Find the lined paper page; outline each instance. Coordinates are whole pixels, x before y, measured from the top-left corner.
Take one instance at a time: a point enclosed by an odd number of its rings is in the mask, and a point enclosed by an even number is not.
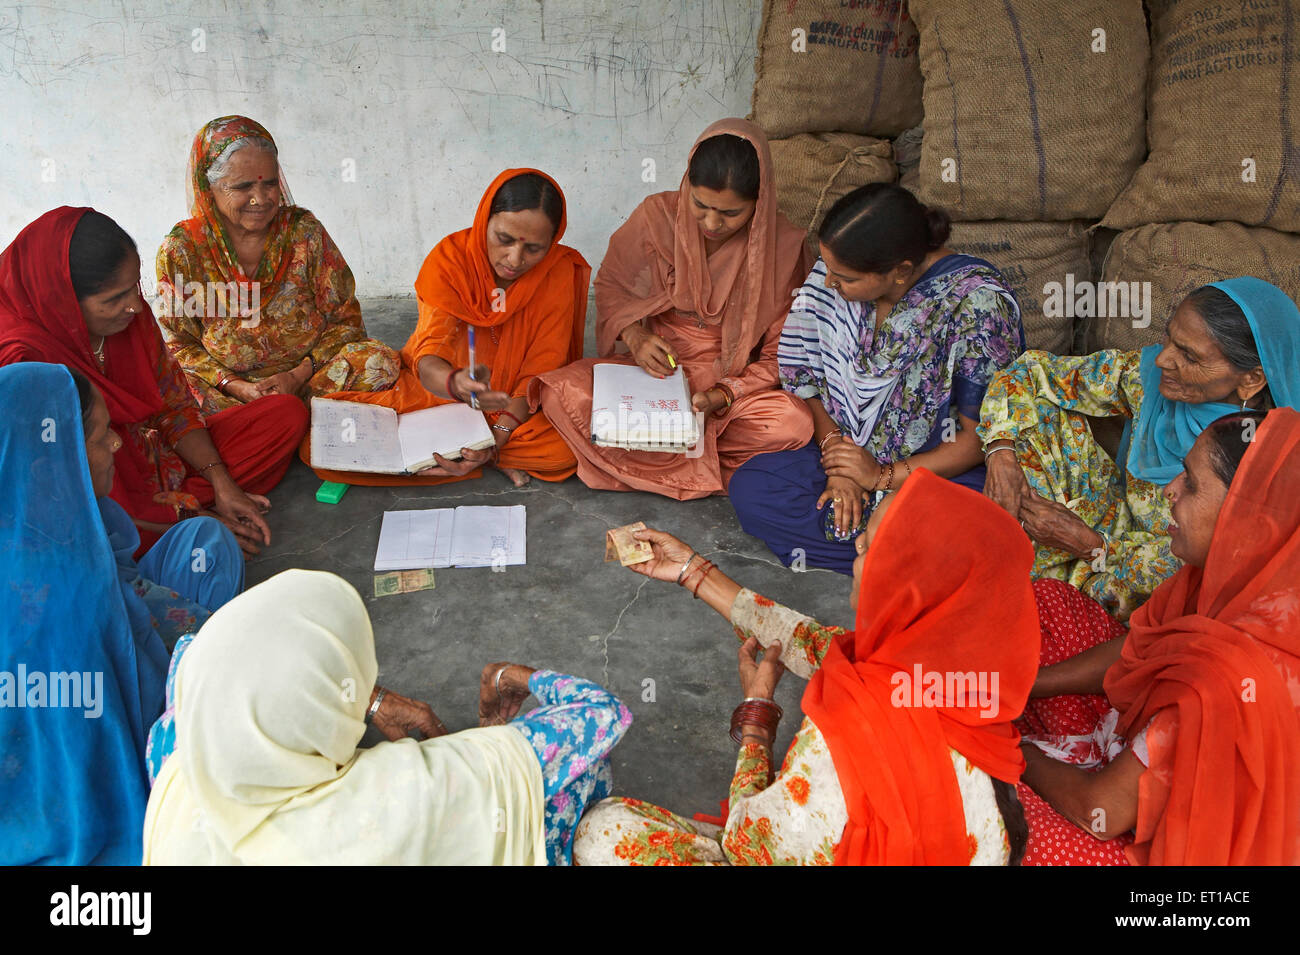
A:
[[[455,567],[515,566],[526,564],[526,508],[522,505],[510,506],[463,506],[456,508],[451,559]]]
[[[376,473],[403,473],[404,467],[397,432],[397,414],[392,409],[364,403],[313,398],[311,402],[311,464],[313,468]]]
[[[456,509],[441,509],[404,510],[384,512],[374,568],[375,572],[452,567],[451,553]]]

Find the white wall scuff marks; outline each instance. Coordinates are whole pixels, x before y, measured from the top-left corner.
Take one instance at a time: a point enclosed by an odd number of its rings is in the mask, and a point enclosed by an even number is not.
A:
[[[609,236],[646,194],[677,186],[690,145],[705,125],[721,117],[748,113],[760,3],[755,0],[414,0],[318,3],[244,0],[203,4],[91,1],[0,5],[0,95],[6,119],[0,171],[7,199],[0,214],[0,245],[41,212],[61,204],[92,205],[115,218],[137,239],[149,278],[158,242],[185,215],[185,164],[193,135],[209,118],[232,113],[248,114],[272,130],[295,201],[318,214],[352,266],[361,296],[408,294],[424,255],[443,234],[468,226],[483,189],[501,168],[535,165],[557,178],[570,201],[567,240],[598,266]],[[657,182],[643,182],[645,159],[653,159]]]

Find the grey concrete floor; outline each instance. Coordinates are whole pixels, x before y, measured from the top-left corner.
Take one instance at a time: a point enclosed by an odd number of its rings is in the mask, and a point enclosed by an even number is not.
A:
[[[725,496],[684,503],[649,494],[590,490],[575,477],[556,485],[538,481],[518,490],[499,472],[489,471],[480,479],[436,487],[388,488],[351,487],[339,505],[318,504],[314,494],[321,481],[297,459],[285,479],[270,495],[273,544],[248,565],[250,586],[291,567],[328,570],[348,580],[365,597],[375,632],[382,685],[429,703],[452,732],[475,725],[479,674],[486,663],[505,659],[597,680],[616,694],[634,711],[634,725],[613,755],[616,793],[650,800],[683,814],[715,810],[726,794],[737,752],[728,737],[729,714],[741,698],[736,665],[737,640],[726,621],[684,590],[603,562],[604,531],[639,519],[685,540],[743,585],[828,623],[851,626],[848,577],[827,571],[790,572],[760,542],[742,531]],[[384,510],[481,505],[527,506],[528,564],[498,573],[488,568],[437,570],[435,590],[377,598],[373,597],[373,561]],[[416,321],[415,299],[363,300],[364,319],[372,336],[400,348]],[[800,722],[799,705],[805,682],[787,673],[777,693],[785,713],[777,753],[782,753]],[[594,354],[589,326],[587,354]]]

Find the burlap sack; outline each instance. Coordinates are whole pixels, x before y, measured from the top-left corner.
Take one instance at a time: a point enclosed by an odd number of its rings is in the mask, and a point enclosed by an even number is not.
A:
[[[954,250],[985,259],[998,268],[1015,291],[1020,306],[1029,348],[1041,349],[1060,354],[1070,354],[1074,352],[1075,319],[1061,309],[1060,314],[1046,315],[1044,307],[1050,283],[1084,282],[1093,279],[1089,253],[1089,238],[1085,225],[1078,222],[1053,222],[1037,223],[1002,221],[953,223],[948,246]]]
[[[813,233],[830,207],[836,200],[859,186],[874,182],[894,182],[897,173],[890,141],[842,133],[800,134],[791,138],[770,141],[780,210],[792,223]]]
[[[1096,320],[1090,324],[1088,339],[1090,351],[1105,348],[1136,349],[1160,341],[1173,310],[1187,293],[1206,283],[1249,274],[1271,282],[1300,302],[1300,237],[1265,228],[1248,228],[1230,221],[1212,225],[1197,223],[1152,224],[1119,234],[1111,245],[1103,267],[1104,281],[1150,283],[1151,323],[1147,328],[1134,328],[1132,322],[1120,318]]]
[[[1101,217],[1133,175],[1145,153],[1143,102],[1147,49],[1145,18],[1140,0],[1077,0],[1071,3],[1045,3],[1040,0],[911,0],[909,8],[921,33],[921,67],[924,78],[924,138],[920,170],[921,200],[944,208],[963,221],[986,219],[1046,221]]]
[[[1225,220],[1300,232],[1300,114],[1292,87],[1300,77],[1300,3],[1295,0],[1251,0],[1230,3],[1217,0],[1151,0],[1151,49],[1147,136],[1151,154],[1105,216],[1104,224],[1122,230],[1154,222]]]
[[[841,131],[887,138],[921,122],[921,78],[917,58],[917,34],[902,0],[765,0],[758,42],[751,118],[772,137],[787,137],[806,132]]]

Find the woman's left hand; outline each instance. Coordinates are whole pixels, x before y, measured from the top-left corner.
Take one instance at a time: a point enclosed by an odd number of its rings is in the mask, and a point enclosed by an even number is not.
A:
[[[231,481],[214,484],[215,499],[212,510],[235,534],[243,550],[247,553],[257,553],[256,543],[269,546],[271,542],[270,529],[262,515],[270,509],[270,502],[265,496],[246,493]]]
[[[848,478],[864,489],[869,490],[878,485],[882,470],[879,464],[862,448],[845,439],[830,442],[822,455],[822,467],[828,477],[844,477]]]
[[[425,739],[446,735],[448,731],[427,703],[405,697],[387,689],[373,720],[373,724],[390,742],[407,738],[411,731],[416,731]]]
[[[1104,539],[1084,521],[1066,507],[1058,502],[1047,499],[1036,493],[1030,493],[1021,506],[1019,517],[1026,532],[1035,543],[1047,547],[1052,547],[1069,553],[1080,559],[1092,560],[1097,554],[1097,550],[1104,546]]]
[[[697,412],[702,412],[708,416],[726,407],[726,396],[719,388],[711,388],[693,395],[691,401],[692,409]]]
[[[761,647],[756,637],[751,637],[739,648],[738,655],[740,681],[744,698],[772,699],[776,687],[785,671],[785,667],[781,660],[782,644],[778,641],[774,641],[766,648]],[[762,650],[764,658],[759,662],[756,655]]]

